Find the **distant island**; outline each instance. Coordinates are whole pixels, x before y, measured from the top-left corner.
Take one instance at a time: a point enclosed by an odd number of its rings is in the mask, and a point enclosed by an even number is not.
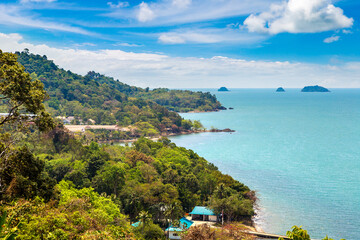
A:
[[[313,86],[307,86],[302,89],[301,92],[331,92],[328,89],[317,85]]]
[[[217,90],[219,91],[223,91],[221,92],[229,91],[226,87],[222,87]]]
[[[278,88],[277,88],[276,92],[285,92],[284,88],[280,87]]]

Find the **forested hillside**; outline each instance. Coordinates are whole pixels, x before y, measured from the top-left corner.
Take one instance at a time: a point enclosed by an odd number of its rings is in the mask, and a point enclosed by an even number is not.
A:
[[[47,102],[55,114],[81,114],[78,112],[72,112],[66,107],[82,107],[94,109],[101,108],[107,110],[114,107],[121,109],[128,105],[132,106],[135,105],[139,107],[137,103],[133,103],[134,98],[141,99],[150,100],[164,106],[170,110],[179,112],[198,111],[214,111],[224,109],[214,96],[209,93],[195,92],[178,90],[160,89],[149,90],[149,88],[144,89],[128,85],[115,80],[112,78],[90,71],[85,77],[60,68],[45,56],[31,54],[26,50],[22,52],[17,52],[18,60],[33,77],[38,78],[44,83],[45,89],[51,97]],[[115,115],[114,118],[106,119],[96,119],[101,122],[113,122],[119,119]],[[141,105],[147,105],[143,100]]]
[[[165,239],[164,230],[197,205],[209,205],[218,215],[221,211],[228,221],[235,220],[249,220],[254,213],[253,207],[255,199],[254,194],[248,187],[235,180],[231,176],[222,174],[216,167],[192,151],[175,145],[165,138],[155,142],[142,137],[131,146],[101,145],[95,142],[84,145],[61,125],[56,123],[47,112],[43,103],[46,97],[43,85],[35,76],[31,77],[18,62],[14,54],[0,51],[0,99],[6,114],[0,116],[0,239],[121,239]],[[74,77],[65,88],[60,85],[50,88],[64,97],[79,96],[79,105],[82,96],[77,90],[83,91],[88,85],[97,86],[101,89],[108,89],[106,85],[60,70],[50,64],[41,67],[59,76]],[[145,108],[155,107],[179,120],[181,125],[184,121],[174,112],[170,112],[158,104],[139,99],[131,101],[142,103]],[[119,92],[119,104],[130,100],[127,95]],[[49,77],[39,76],[46,84],[52,84]],[[129,224],[138,221],[141,227],[134,227]],[[68,100],[59,98],[61,103],[72,102]],[[92,93],[97,94],[93,88],[86,93]],[[63,89],[68,89],[67,94],[62,93]],[[141,117],[141,112],[133,112]]]

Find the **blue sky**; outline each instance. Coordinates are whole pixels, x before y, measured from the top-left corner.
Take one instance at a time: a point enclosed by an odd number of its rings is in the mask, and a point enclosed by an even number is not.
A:
[[[330,87],[360,87],[360,37],[358,20],[360,16],[360,2],[355,0],[197,0],[120,1],[94,0],[81,1],[59,0],[2,0],[0,4],[0,49],[7,51],[22,50],[25,46],[32,52],[46,55],[61,67],[83,74],[90,70],[113,76],[127,83],[140,86],[185,88],[192,87],[217,87],[224,84],[230,87],[301,87],[307,84],[321,84]]]

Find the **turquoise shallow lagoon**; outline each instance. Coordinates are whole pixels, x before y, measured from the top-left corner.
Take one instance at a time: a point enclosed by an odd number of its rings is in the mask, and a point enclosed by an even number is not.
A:
[[[275,93],[275,89],[236,89],[229,92],[218,92],[214,90],[206,90],[215,94],[224,106],[235,109],[210,113],[193,113],[181,114],[186,119],[200,120],[206,127],[229,128],[236,130],[236,133],[208,133],[178,136],[170,139],[178,145],[192,149],[219,167],[219,169],[256,190],[259,198],[259,214],[256,221],[263,230],[274,233],[283,234],[294,225],[301,225],[308,230],[313,238],[320,239],[327,234],[336,239],[345,238],[349,240],[360,240],[360,89],[330,89],[332,93],[301,93],[299,89],[289,89],[284,93]]]

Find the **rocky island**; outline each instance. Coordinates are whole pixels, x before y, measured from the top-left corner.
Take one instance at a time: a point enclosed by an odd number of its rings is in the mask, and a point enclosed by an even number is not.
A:
[[[226,87],[222,87],[217,90],[220,92],[224,92],[229,91]]]
[[[284,88],[280,87],[278,88],[277,88],[276,92],[285,92]]]
[[[328,89],[321,86],[316,85],[314,86],[307,86],[302,89],[301,92],[331,92]]]

